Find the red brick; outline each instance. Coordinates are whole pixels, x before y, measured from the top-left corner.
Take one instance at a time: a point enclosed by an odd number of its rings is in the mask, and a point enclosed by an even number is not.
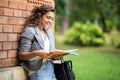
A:
[[[23,25],[23,24],[25,20],[24,18],[19,18],[18,20],[18,24]]]
[[[20,34],[18,34],[18,41],[20,41]]]
[[[21,1],[19,0],[8,0],[11,1]]]
[[[34,4],[29,4],[31,3],[27,4],[27,10],[30,11],[34,8],[33,5]]]
[[[5,67],[13,65],[12,64],[12,59],[5,59],[1,60],[1,63],[2,67]]]
[[[0,16],[0,24],[8,24],[8,17],[6,17]]]
[[[14,16],[18,17],[22,17],[22,11],[20,10],[14,10]]]
[[[19,45],[19,42],[13,42],[13,49],[18,49]]]
[[[13,31],[17,33],[21,33],[23,28],[23,26],[14,26]]]
[[[8,7],[8,0],[0,0],[0,6],[7,7]]]
[[[23,17],[28,17],[30,15],[30,11],[23,11]]]
[[[9,25],[3,25],[3,32],[13,32],[13,26]]]
[[[3,58],[7,58],[7,51],[0,51],[0,59]]]
[[[13,9],[4,8],[4,15],[7,16],[13,16]]]
[[[9,7],[12,8],[17,8],[18,3],[16,2],[18,1],[9,1]]]
[[[0,43],[0,50],[2,50],[2,43]]]
[[[8,50],[12,49],[12,42],[7,42],[3,43],[3,50]]]
[[[18,4],[18,9],[26,10],[27,8],[26,3],[21,2],[21,3]]]
[[[8,23],[11,24],[18,24],[18,19],[16,18],[9,18],[8,21],[9,19]]]
[[[2,8],[0,8],[0,15],[4,15],[4,9]]]
[[[3,28],[2,24],[1,26],[0,24],[0,32],[4,31],[2,30]]]
[[[17,56],[17,50],[12,50],[8,51],[8,58],[12,58]]]
[[[27,2],[29,0],[19,0],[22,2]]]
[[[8,41],[17,41],[17,34],[8,34]]]
[[[0,34],[0,41],[7,41],[7,34],[1,33]]]

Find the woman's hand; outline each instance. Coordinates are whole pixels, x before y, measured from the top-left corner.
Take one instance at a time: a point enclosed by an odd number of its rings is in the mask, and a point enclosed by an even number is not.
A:
[[[37,56],[38,56],[43,59],[48,53],[49,55],[49,52],[45,50],[38,50],[34,51],[36,55]]]
[[[55,23],[54,25],[54,21],[46,20],[46,25],[45,23],[46,28],[50,28],[54,27]]]

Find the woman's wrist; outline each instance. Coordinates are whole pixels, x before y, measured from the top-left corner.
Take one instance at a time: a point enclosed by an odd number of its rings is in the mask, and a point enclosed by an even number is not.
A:
[[[43,50],[35,50],[37,51],[33,51],[35,55],[36,56],[40,56],[38,57],[44,58],[46,55],[47,54],[50,52]]]

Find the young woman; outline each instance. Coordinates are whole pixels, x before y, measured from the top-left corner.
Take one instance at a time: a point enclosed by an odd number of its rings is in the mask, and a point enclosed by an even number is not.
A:
[[[34,70],[34,74],[33,72],[29,77],[30,80],[56,80],[55,73],[54,75],[53,59],[61,59],[62,57],[61,55],[55,56],[54,55],[52,59],[45,60],[44,57],[45,56],[51,51],[55,49],[54,41],[54,37],[53,33],[49,30],[50,27],[54,27],[55,10],[54,8],[48,5],[44,5],[40,7],[36,7],[32,10],[31,14],[25,22],[24,25],[25,27],[21,35],[21,39],[19,51],[19,59],[23,61],[22,62],[21,65],[26,69],[27,69],[29,73],[33,70]],[[38,61],[38,65],[35,64],[33,67],[34,62],[35,63],[37,63]],[[39,63],[41,63],[41,64],[39,67]],[[37,67],[39,69],[34,69]],[[39,57],[40,59],[37,58]]]

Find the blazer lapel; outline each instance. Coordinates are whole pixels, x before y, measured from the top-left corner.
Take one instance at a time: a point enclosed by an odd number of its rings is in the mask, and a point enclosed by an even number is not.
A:
[[[35,27],[36,34],[35,35],[36,38],[40,46],[44,49],[44,41],[40,32],[39,28],[37,27]]]

